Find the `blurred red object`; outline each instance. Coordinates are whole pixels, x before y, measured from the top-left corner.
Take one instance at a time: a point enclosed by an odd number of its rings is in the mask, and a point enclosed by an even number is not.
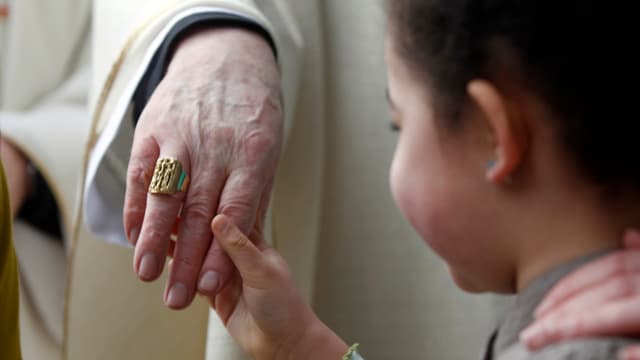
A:
[[[0,5],[0,19],[4,19],[4,18],[8,17],[9,13],[9,9],[8,5],[4,4]]]

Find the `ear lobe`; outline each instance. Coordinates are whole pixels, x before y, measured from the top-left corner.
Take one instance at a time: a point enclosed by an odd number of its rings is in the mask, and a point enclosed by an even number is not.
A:
[[[467,87],[468,94],[479,110],[482,117],[486,122],[489,131],[495,158],[491,166],[486,171],[486,179],[495,184],[504,183],[516,170],[522,163],[527,146],[528,139],[524,136],[523,125],[515,113],[511,111],[505,98],[493,84],[485,80],[472,80]]]

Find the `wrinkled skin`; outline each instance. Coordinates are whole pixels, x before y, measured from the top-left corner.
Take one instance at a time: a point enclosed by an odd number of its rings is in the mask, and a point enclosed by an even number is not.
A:
[[[134,270],[143,281],[153,281],[162,273],[168,251],[173,254],[165,298],[166,305],[179,310],[189,305],[197,292],[212,297],[232,278],[234,267],[212,236],[210,222],[216,214],[225,214],[246,234],[250,234],[265,215],[282,141],[283,114],[280,77],[273,51],[265,40],[257,34],[239,29],[206,29],[191,35],[179,44],[164,78],[152,96],[137,124],[128,171],[124,213],[125,230],[130,242],[135,245]],[[178,159],[191,178],[187,191],[171,195],[147,194],[148,188],[158,156],[169,156]],[[176,245],[170,244],[170,235],[182,206]]]

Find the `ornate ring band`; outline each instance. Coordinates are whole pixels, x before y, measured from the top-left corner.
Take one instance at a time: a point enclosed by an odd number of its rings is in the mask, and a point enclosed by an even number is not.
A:
[[[148,191],[149,193],[156,194],[174,194],[182,191],[186,191],[189,181],[189,177],[178,160],[171,157],[161,157],[157,160]]]

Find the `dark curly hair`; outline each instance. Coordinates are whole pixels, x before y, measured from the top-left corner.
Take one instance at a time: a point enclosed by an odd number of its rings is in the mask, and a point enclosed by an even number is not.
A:
[[[631,110],[632,101],[623,100],[624,94],[629,95],[634,90],[622,91],[626,82],[630,82],[631,69],[622,65],[620,59],[628,56],[632,45],[630,33],[619,29],[616,17],[607,15],[607,9],[615,8],[616,13],[632,12],[632,2],[615,2],[614,6],[607,2],[588,0],[388,0],[390,23],[395,49],[415,73],[422,75],[437,96],[436,102],[450,125],[461,121],[459,115],[466,102],[466,86],[470,80],[480,77],[494,82],[501,74],[516,75],[547,104],[554,117],[561,140],[573,156],[580,169],[594,182],[608,188],[622,186],[636,190],[640,189],[640,153],[636,137],[640,136],[640,125]]]

